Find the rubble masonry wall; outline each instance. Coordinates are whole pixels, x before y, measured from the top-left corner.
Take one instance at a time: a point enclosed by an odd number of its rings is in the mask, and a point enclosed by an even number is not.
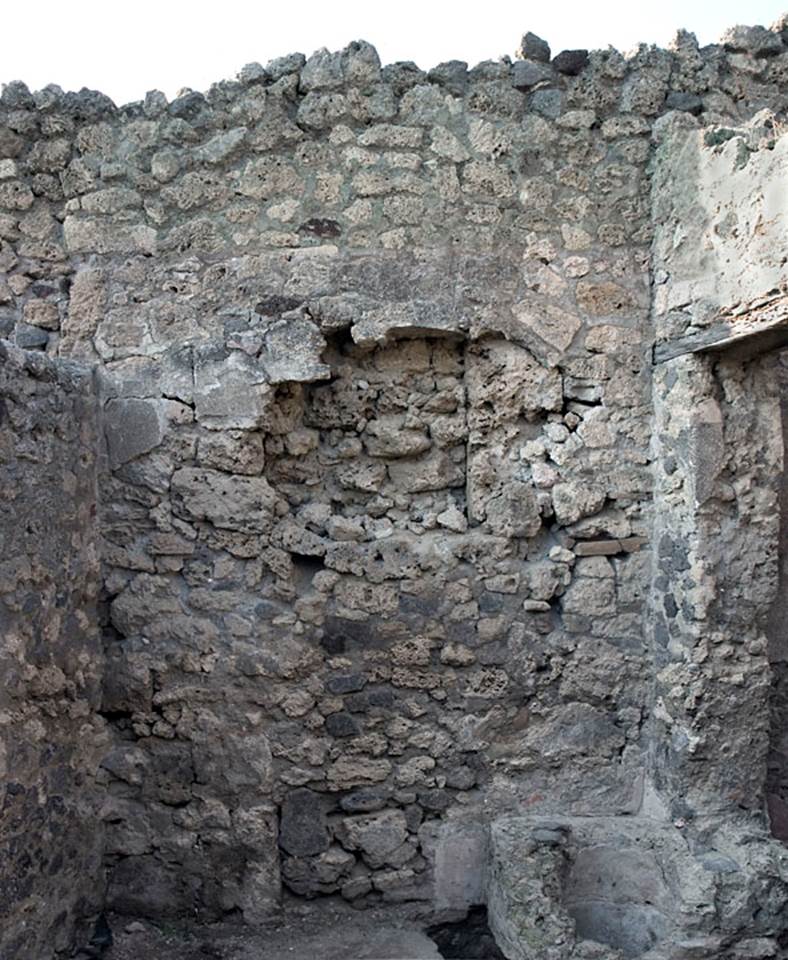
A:
[[[0,109],[0,332],[20,346],[95,366],[104,428],[99,486],[103,634],[107,666],[101,708],[113,740],[101,763],[110,906],[133,914],[262,920],[276,910],[282,885],[298,895],[337,893],[357,905],[402,900],[462,904],[480,893],[457,885],[457,870],[484,863],[483,825],[506,812],[598,816],[637,813],[650,784],[653,637],[647,629],[653,523],[651,193],[652,136],[668,126],[739,129],[764,109],[784,116],[788,59],[785,31],[736,28],[723,44],[702,49],[685,33],[670,50],[571,52],[554,59],[532,38],[517,61],[443,65],[427,74],[406,63],[382,67],[368,43],[246,67],[236,80],[168,101],[159,93],[120,110],[99,94],[5,86]],[[755,125],[774,146],[778,127],[763,113]]]

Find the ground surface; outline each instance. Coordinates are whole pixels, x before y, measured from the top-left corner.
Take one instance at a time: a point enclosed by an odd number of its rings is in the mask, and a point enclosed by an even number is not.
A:
[[[438,960],[441,956],[436,945],[423,931],[425,924],[403,910],[393,915],[390,907],[382,915],[376,911],[355,911],[341,905],[322,906],[289,910],[276,927],[251,932],[248,928],[227,925],[206,927],[196,932],[167,923],[159,925],[115,917],[110,918],[115,942],[104,960],[407,960]]]

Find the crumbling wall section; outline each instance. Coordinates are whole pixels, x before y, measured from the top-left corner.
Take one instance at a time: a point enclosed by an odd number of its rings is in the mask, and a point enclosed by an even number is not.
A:
[[[75,928],[98,911],[104,895],[102,834],[95,775],[106,746],[98,710],[103,659],[96,605],[100,585],[96,530],[96,489],[97,409],[90,372],[0,342],[0,542],[2,546],[0,585],[0,808],[0,952],[3,957],[48,957],[71,945]]]

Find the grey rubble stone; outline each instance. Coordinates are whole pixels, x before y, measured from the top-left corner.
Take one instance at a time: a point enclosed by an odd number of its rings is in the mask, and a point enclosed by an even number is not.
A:
[[[266,64],[265,69],[272,82],[276,82],[288,75],[297,73],[302,69],[306,62],[306,57],[301,53],[293,53],[288,55],[273,59]]]
[[[409,338],[421,335],[459,337],[468,326],[468,322],[466,318],[458,314],[453,305],[420,301],[412,301],[408,303],[391,303],[384,307],[368,309],[354,324],[351,329],[351,335],[356,343],[363,346],[386,342],[391,339]]]
[[[371,146],[416,149],[421,145],[424,133],[420,127],[411,127],[392,124],[375,124],[360,133],[358,141],[361,146],[369,147]]]
[[[337,694],[345,694],[355,692],[361,690],[366,684],[366,678],[361,674],[354,673],[352,674],[344,674],[330,678],[326,683],[326,688],[330,693]]]
[[[164,425],[160,405],[154,401],[134,399],[109,400],[104,409],[103,419],[111,469],[116,469],[123,464],[156,448],[164,439]]]
[[[427,80],[432,83],[440,84],[456,96],[462,96],[467,88],[468,80],[468,63],[463,61],[451,60],[440,64],[429,71],[427,75]]]
[[[215,468],[233,474],[258,475],[262,473],[265,461],[262,434],[246,431],[231,431],[227,430],[200,437],[197,450],[197,458],[202,465]]]
[[[370,456],[392,458],[413,456],[426,451],[433,445],[424,430],[404,429],[403,418],[395,416],[378,418],[369,422],[364,433],[364,440],[366,448]]]
[[[578,49],[573,50],[565,50],[559,53],[552,61],[553,68],[560,73],[571,76],[576,76],[582,72],[589,62],[588,50]]]
[[[219,351],[210,348],[203,350],[198,350],[194,359],[194,399],[196,415],[199,422],[211,429],[259,429],[267,424],[270,413],[273,389],[267,382],[266,372],[257,360],[239,351]]]
[[[21,81],[11,81],[13,82],[3,83],[0,95],[0,106],[8,110],[22,110],[36,107],[34,98],[26,84]]]
[[[539,504],[529,484],[513,480],[503,488],[500,494],[487,500],[485,508],[486,520],[495,536],[533,538],[543,526]]]
[[[527,90],[542,82],[550,80],[555,76],[550,66],[543,63],[525,60],[517,60],[512,67],[512,83],[515,88],[522,90]]]
[[[556,484],[551,491],[553,504],[557,522],[562,525],[574,523],[582,517],[590,516],[600,510],[604,504],[606,498],[605,491],[587,483],[573,481]]]
[[[282,805],[279,833],[279,845],[288,853],[296,857],[309,857],[319,855],[330,847],[330,839],[325,820],[325,801],[320,795],[309,789],[304,788],[288,792]]]
[[[547,118],[554,119],[560,115],[563,104],[563,95],[561,91],[557,89],[538,89],[531,95],[531,107],[533,111]]]
[[[169,104],[168,111],[171,116],[187,121],[195,119],[205,108],[207,105],[206,97],[200,92],[187,89],[183,91]]]
[[[0,207],[12,210],[25,210],[30,208],[35,200],[32,191],[28,185],[18,180],[7,180],[0,185]]]
[[[380,59],[374,46],[366,41],[354,41],[343,50],[343,70],[346,80],[350,84],[364,89],[368,88],[380,79],[381,69]]]
[[[674,110],[685,111],[693,115],[697,115],[701,113],[703,109],[703,102],[700,96],[696,94],[676,91],[672,91],[668,93],[665,104],[668,109]]]
[[[277,497],[276,493],[264,478],[234,476],[208,469],[185,467],[175,471],[172,477],[171,485],[173,508],[176,514],[186,519],[209,522],[216,527],[253,533],[266,531],[271,528]]]
[[[522,59],[545,63],[549,63],[551,54],[550,46],[546,41],[529,31],[523,37],[517,51],[517,56]]]
[[[111,214],[124,210],[142,206],[142,196],[136,191],[125,188],[116,187],[104,189],[83,195],[80,201],[81,209],[85,212],[91,214]]]
[[[339,713],[331,714],[326,718],[325,727],[327,732],[334,737],[341,738],[355,736],[360,733],[360,727],[357,721],[348,713],[340,712]]]
[[[380,61],[374,46],[364,41],[356,41],[341,51],[331,52],[324,48],[314,53],[305,63],[300,74],[300,88],[305,92],[331,90],[338,90],[346,84],[365,88],[380,78]]]
[[[409,89],[425,82],[427,76],[413,61],[401,61],[384,66],[381,72],[381,78],[383,82],[391,84],[396,94],[400,95]]]
[[[768,57],[777,55],[783,52],[784,48],[781,35],[762,26],[739,26],[730,28],[722,35],[721,42],[727,51],[749,53],[756,57]]]
[[[326,341],[317,326],[299,313],[283,315],[282,319],[271,325],[265,333],[263,350],[260,355],[260,362],[265,371],[267,381],[273,384],[288,382],[308,382],[328,379],[331,374],[330,367],[322,361],[322,354],[326,346]]]
[[[76,253],[96,253],[100,254],[117,253],[154,253],[157,246],[157,232],[155,228],[141,223],[129,225],[121,224],[111,224],[104,221],[77,218],[69,215],[64,222],[64,239],[67,250]]]
[[[166,96],[162,91],[157,90],[147,91],[143,104],[143,112],[145,116],[153,118],[161,116],[167,112],[169,102]]]
[[[398,850],[408,837],[408,833],[405,815],[401,810],[390,809],[356,817],[346,817],[341,821],[342,839],[343,844],[350,849],[360,851],[371,864],[382,866]]]
[[[181,168],[181,161],[177,153],[171,150],[165,150],[159,151],[152,156],[150,165],[151,173],[159,182],[164,183],[174,180]]]
[[[233,155],[242,145],[248,133],[247,128],[242,126],[217,135],[210,140],[196,151],[197,159],[210,164],[218,164],[223,162]]]
[[[272,78],[267,70],[258,62],[250,62],[241,69],[238,74],[238,81],[245,86],[250,86],[257,83],[263,83]]]
[[[46,346],[49,341],[49,333],[42,328],[21,322],[16,325],[14,332],[14,341],[17,346],[22,348],[31,350],[40,349]]]
[[[344,81],[341,52],[329,52],[325,47],[313,53],[306,62],[300,72],[300,87],[305,93],[315,90],[338,89],[342,87]]]
[[[71,91],[65,93],[62,102],[62,107],[65,112],[82,121],[95,121],[118,113],[118,109],[112,99],[99,91],[93,90],[84,87],[75,92]]]

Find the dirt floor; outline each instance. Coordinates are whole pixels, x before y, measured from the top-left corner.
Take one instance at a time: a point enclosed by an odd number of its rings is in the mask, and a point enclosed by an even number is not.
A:
[[[440,960],[441,955],[435,942],[424,933],[425,921],[413,916],[413,911],[405,908],[393,912],[391,906],[382,911],[356,911],[343,904],[324,903],[289,908],[276,926],[252,931],[238,925],[221,925],[189,930],[174,923],[156,924],[117,917],[109,917],[115,943],[104,955],[103,960]]]

